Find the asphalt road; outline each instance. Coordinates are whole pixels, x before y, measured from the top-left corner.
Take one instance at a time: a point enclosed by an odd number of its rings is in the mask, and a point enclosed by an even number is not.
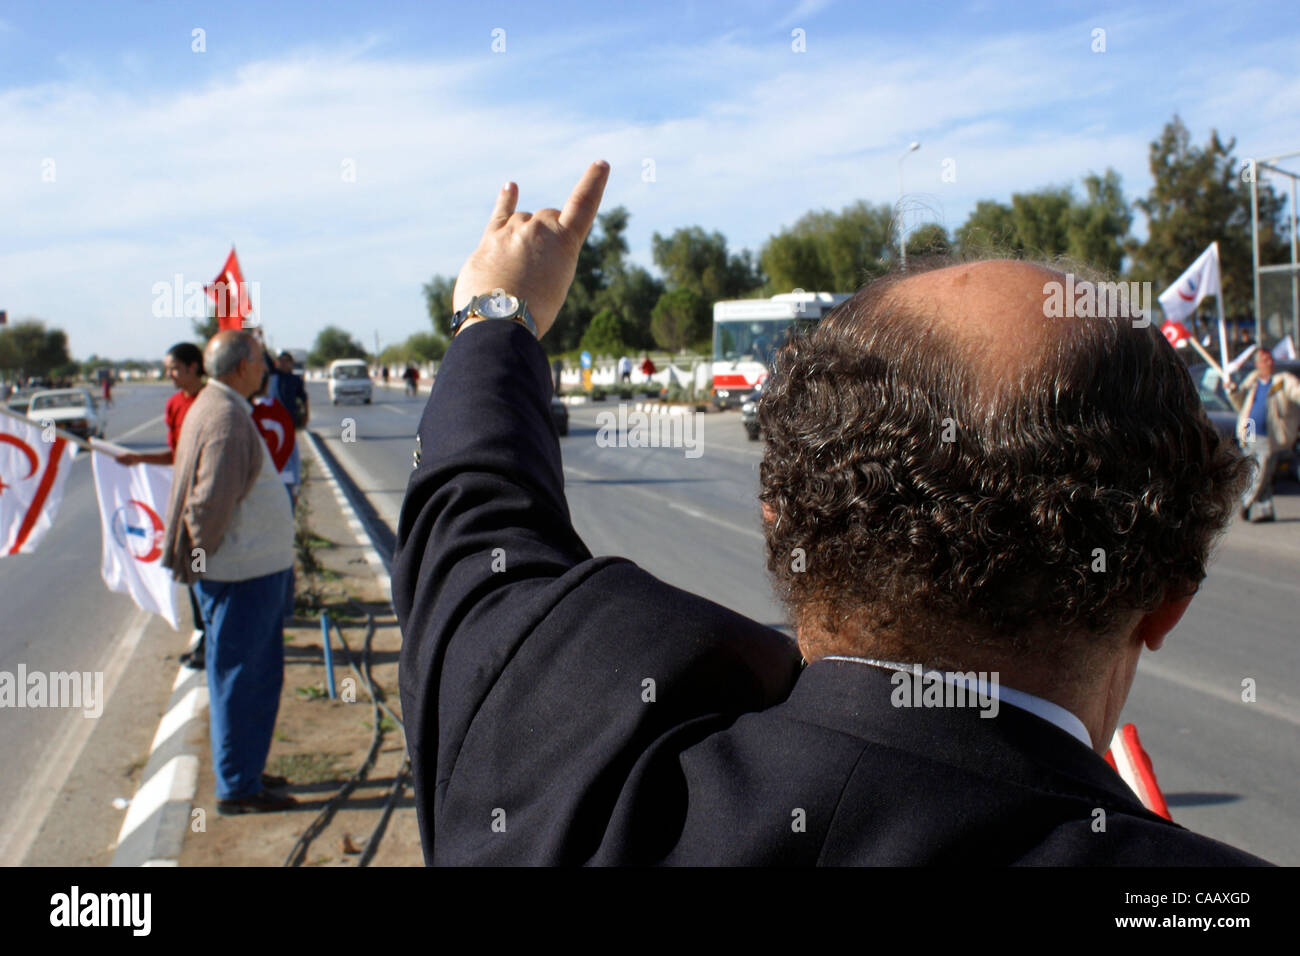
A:
[[[59,671],[89,672],[111,670],[110,658],[126,633],[150,621],[126,595],[108,591],[100,576],[101,543],[100,522],[89,453],[81,450],[73,462],[65,484],[64,498],[55,522],[35,553],[0,558],[0,669],[14,674],[22,663],[29,673]],[[0,714],[0,794],[0,863],[17,863],[13,842],[28,833],[43,809],[23,799],[33,784],[70,767],[79,734],[88,735],[89,723],[80,710],[4,708]],[[163,447],[166,441],[162,413],[171,386],[121,386],[114,391],[114,407],[108,410],[107,439],[140,449]]]
[[[1145,654],[1122,719],[1137,726],[1177,823],[1282,864],[1300,865],[1300,590],[1300,487],[1281,488],[1275,525],[1234,524],[1224,539],[1200,595],[1159,654]],[[761,622],[783,628],[784,618],[768,587],[756,496],[761,445],[747,440],[735,412],[702,416],[703,455],[690,459],[681,448],[599,448],[596,442],[598,412],[618,410],[615,404],[571,407],[571,433],[561,440],[570,510],[576,527],[593,554],[617,554],[631,559],[667,582],[702,595]],[[410,468],[414,434],[427,397],[407,398],[398,390],[375,389],[374,404],[331,407],[320,384],[312,384],[313,426],[370,502],[392,536]],[[1256,701],[1243,702],[1243,680],[1255,683]],[[355,442],[341,441],[346,418],[355,423]]]
[[[1300,488],[1290,484],[1278,500],[1279,522],[1269,525],[1234,524],[1220,547],[1202,591],[1161,652],[1145,656],[1122,719],[1136,723],[1177,822],[1283,864],[1300,865],[1300,666],[1295,648],[1300,637]],[[735,412],[702,417],[702,455],[689,458],[681,448],[599,448],[595,415],[617,405],[571,407],[571,433],[562,440],[570,511],[591,552],[626,556],[671,584],[696,592],[771,626],[785,626],[766,579],[756,495],[761,446],[746,439]],[[125,596],[108,592],[99,577],[99,523],[88,456],[82,452],[73,464],[59,517],[37,554],[3,559],[0,575],[0,670],[102,671],[125,635],[148,620]],[[410,468],[414,434],[427,397],[405,398],[399,390],[376,389],[373,405],[331,407],[321,384],[311,383],[312,425],[368,499],[391,540]],[[8,709],[0,712],[0,806],[0,862],[13,862],[3,843],[38,821],[40,806],[21,806],[36,777],[48,784],[72,758],[85,720],[75,711]],[[109,438],[134,448],[159,447],[163,441],[162,409],[169,387],[121,387],[109,416]],[[1242,702],[1243,681],[1254,681],[1257,700]],[[341,440],[350,419],[356,441]]]

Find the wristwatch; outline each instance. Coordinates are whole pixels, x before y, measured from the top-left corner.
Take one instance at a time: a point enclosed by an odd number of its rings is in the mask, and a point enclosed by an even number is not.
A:
[[[467,305],[453,314],[450,325],[451,335],[453,339],[461,327],[469,318],[478,317],[516,321],[527,327],[532,334],[537,338],[537,327],[523,300],[508,294],[502,288],[496,288],[490,292],[473,297]]]

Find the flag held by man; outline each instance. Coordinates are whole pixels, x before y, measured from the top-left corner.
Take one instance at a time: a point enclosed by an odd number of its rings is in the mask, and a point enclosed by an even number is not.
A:
[[[1221,272],[1218,241],[1211,243],[1204,251],[1158,298],[1167,320],[1180,322],[1195,313],[1197,308],[1206,297],[1214,296],[1219,303],[1219,332],[1221,359],[1221,366],[1228,365],[1227,336],[1222,303]]]
[[[110,454],[95,453],[92,462],[101,519],[102,543],[101,576],[110,590],[128,594],[141,609],[162,616],[177,630],[180,622],[181,591],[161,562],[165,522],[161,516],[166,511],[172,480],[172,470],[170,466],[141,464],[127,467],[117,463]]]
[[[0,418],[0,556],[33,552],[52,525],[62,500],[66,477],[76,453],[76,446],[57,434],[25,419],[3,414]]]

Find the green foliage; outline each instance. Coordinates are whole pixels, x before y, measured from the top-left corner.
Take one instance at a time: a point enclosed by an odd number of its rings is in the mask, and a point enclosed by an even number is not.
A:
[[[652,236],[653,256],[656,266],[665,274],[667,290],[672,291],[685,289],[694,293],[705,309],[711,309],[713,302],[722,299],[743,298],[762,287],[762,278],[750,252],[746,250],[738,254],[729,254],[725,237],[719,232],[706,233],[699,225],[675,230],[669,237],[662,237],[657,232]]]
[[[701,296],[690,288],[678,288],[661,296],[652,313],[651,330],[657,345],[671,352],[677,352],[709,335],[709,326]]]
[[[1031,192],[1012,194],[1010,205],[990,200],[980,200],[966,221],[956,232],[957,243],[963,255],[973,257],[998,255],[1049,259],[1062,256],[1069,256],[1113,273],[1118,273],[1124,257],[1124,242],[1133,220],[1123,196],[1119,175],[1109,168],[1103,175],[1091,173],[1084,177],[1085,198],[1077,198],[1070,187],[1048,187]]]
[[[580,348],[589,351],[593,355],[601,355],[620,356],[629,350],[626,343],[630,335],[630,330],[622,316],[611,308],[604,308],[595,315],[583,336],[580,343]]]
[[[192,319],[192,326],[198,346],[202,349],[211,338],[216,335],[219,330],[219,323],[214,313],[203,319]]]
[[[455,277],[435,275],[431,280],[423,285],[422,289],[426,303],[426,309],[432,323],[434,332],[445,340],[450,338],[450,321],[454,310],[452,297],[455,285]],[[486,292],[491,290],[480,290]]]
[[[409,336],[405,341],[388,346],[382,350],[378,358],[380,363],[391,366],[403,366],[409,363],[420,364],[441,360],[445,354],[448,345],[447,340],[432,332],[416,332]]]
[[[1070,257],[1103,269],[1110,274],[1118,274],[1124,259],[1123,240],[1128,234],[1133,218],[1123,195],[1119,174],[1108,168],[1103,176],[1091,173],[1084,177],[1087,199],[1073,206],[1070,212],[1067,252]]]
[[[934,223],[927,223],[920,226],[908,233],[906,243],[908,256],[912,258],[920,258],[925,256],[944,255],[950,254],[952,250],[952,244],[945,229],[941,225]]]
[[[809,212],[787,229],[770,238],[761,251],[759,261],[767,279],[766,294],[788,293],[797,288],[807,291],[852,292],[869,280],[887,271],[894,247],[894,227],[891,207],[858,201],[837,213],[827,210]]]
[[[367,354],[362,346],[351,337],[345,330],[333,325],[328,325],[318,334],[309,356],[309,362],[315,366],[324,366],[337,359],[354,358],[366,358]]]
[[[1231,313],[1253,309],[1253,275],[1250,216],[1250,184],[1242,179],[1242,165],[1232,155],[1236,139],[1223,142],[1215,129],[1204,148],[1191,145],[1189,131],[1176,114],[1150,146],[1150,167],[1154,182],[1147,196],[1134,202],[1148,220],[1148,239],[1143,243],[1130,242],[1128,250],[1132,258],[1132,277],[1139,281],[1152,281],[1158,292],[1174,280],[1212,241],[1219,241],[1225,309]],[[1283,198],[1276,196],[1270,184],[1259,183],[1259,207],[1261,263],[1278,262],[1288,258]]]
[[[73,375],[78,370],[72,365],[68,352],[66,334],[60,329],[46,329],[44,323],[37,320],[24,320],[0,329],[0,370],[19,378],[38,376],[48,376],[57,371],[61,375],[71,369]]]

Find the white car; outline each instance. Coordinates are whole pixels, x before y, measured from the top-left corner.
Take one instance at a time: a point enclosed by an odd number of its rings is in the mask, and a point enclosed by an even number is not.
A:
[[[70,432],[84,439],[91,437],[104,438],[106,426],[106,418],[99,408],[97,401],[89,392],[83,389],[40,390],[32,395],[27,410],[27,418],[37,424],[51,420],[55,426]]]
[[[371,403],[372,395],[372,385],[366,361],[358,359],[341,359],[331,362],[328,372],[328,389],[331,403],[335,405],[344,400],[360,400],[367,404]]]

